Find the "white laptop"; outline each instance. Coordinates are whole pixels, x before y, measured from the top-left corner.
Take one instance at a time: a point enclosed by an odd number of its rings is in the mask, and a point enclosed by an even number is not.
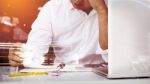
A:
[[[101,67],[94,69],[95,72],[100,74],[103,75],[107,76],[107,78],[125,78],[144,77],[150,77],[150,1],[148,0],[109,0],[109,19],[108,23],[109,27],[108,26],[109,34],[109,49],[108,64],[108,68],[106,67]]]

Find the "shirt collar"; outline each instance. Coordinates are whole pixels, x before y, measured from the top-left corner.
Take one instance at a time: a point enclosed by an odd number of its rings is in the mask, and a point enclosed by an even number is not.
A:
[[[69,4],[69,8],[68,6],[69,10],[74,10],[75,9],[72,4],[70,0],[68,0]]]
[[[71,10],[75,10],[75,9],[72,4],[70,0],[68,0],[69,4],[69,5],[68,9]],[[90,13],[89,15],[93,15],[96,14],[96,11],[93,9]]]
[[[89,15],[93,15],[97,14],[96,10],[93,9],[90,13]]]

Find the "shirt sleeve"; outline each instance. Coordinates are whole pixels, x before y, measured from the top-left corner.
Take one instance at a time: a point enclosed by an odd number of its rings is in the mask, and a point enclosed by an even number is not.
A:
[[[96,52],[97,54],[106,55],[108,54],[108,49],[105,50],[101,49],[99,42],[98,44],[97,51]]]
[[[51,44],[52,40],[52,33],[51,18],[51,11],[52,5],[51,7],[52,2],[50,1],[48,2],[44,5],[35,21],[33,22],[31,31],[30,32],[28,36],[28,39],[26,44],[25,45],[26,51],[24,51],[24,54],[27,54],[25,55],[28,60],[28,61],[25,61],[23,62],[24,66],[30,66],[29,59],[31,63],[32,61],[33,62],[38,64],[42,64],[44,61],[44,55],[48,52],[50,44]]]
[[[98,42],[98,47],[96,53],[97,54],[101,54],[102,58],[105,62],[108,62],[108,51],[109,53],[108,49],[104,50],[100,48],[100,44]]]

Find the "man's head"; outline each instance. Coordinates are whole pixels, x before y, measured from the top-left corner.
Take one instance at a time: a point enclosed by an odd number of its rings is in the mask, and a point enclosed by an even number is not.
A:
[[[71,2],[74,8],[81,10],[82,10],[88,13],[89,12],[93,9],[92,8],[88,0],[71,0]]]

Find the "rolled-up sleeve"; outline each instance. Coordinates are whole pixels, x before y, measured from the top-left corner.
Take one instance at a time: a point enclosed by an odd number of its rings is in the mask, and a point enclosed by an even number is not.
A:
[[[25,45],[28,50],[29,48],[31,52],[29,52],[33,54],[30,54],[28,55],[29,58],[29,55],[30,55],[30,58],[32,58],[32,61],[36,62],[41,64],[44,60],[44,57],[43,56],[48,52],[50,44],[51,44],[52,40],[52,28],[51,24],[52,26],[51,21],[51,1],[48,2],[44,5],[35,21],[33,23],[31,28],[32,28],[28,36],[28,39],[26,44]]]

